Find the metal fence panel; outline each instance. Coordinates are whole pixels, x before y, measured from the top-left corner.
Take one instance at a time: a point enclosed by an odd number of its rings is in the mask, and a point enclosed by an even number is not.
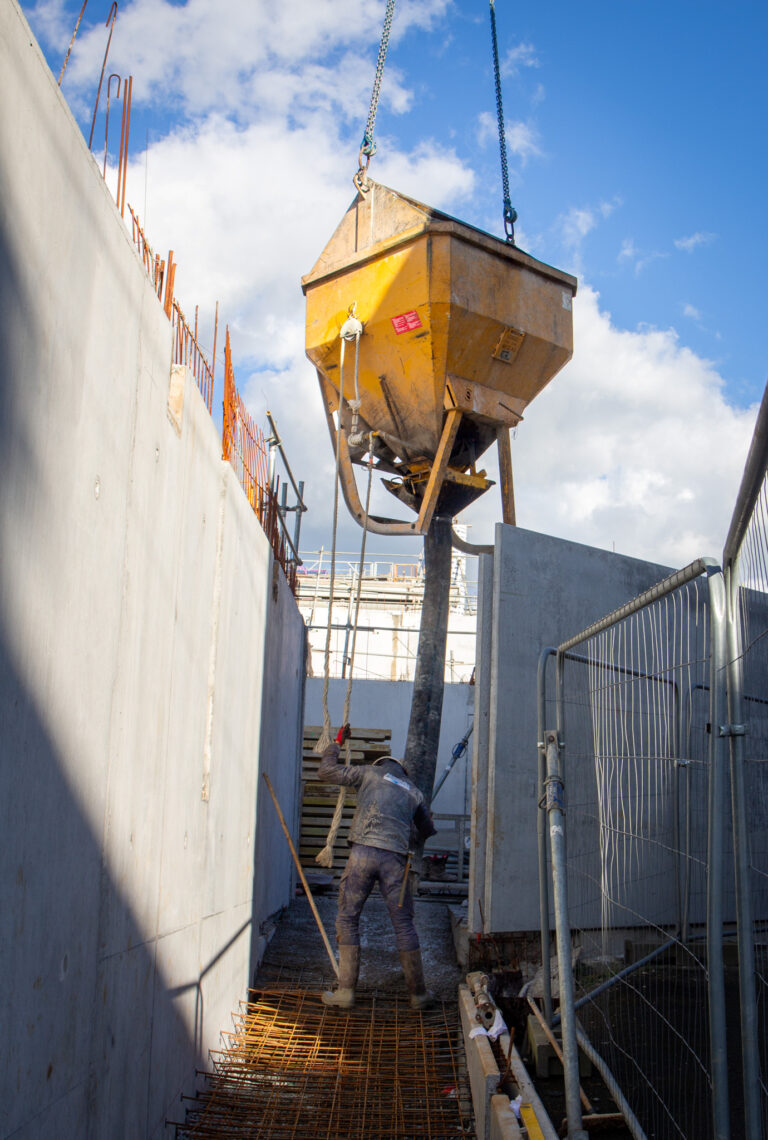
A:
[[[734,780],[741,780],[743,787],[744,859],[746,872],[742,889],[740,917],[744,935],[740,953],[742,991],[743,1053],[745,1060],[745,1092],[748,1106],[750,1094],[755,1097],[754,1114],[759,1121],[763,1136],[768,1136],[768,780],[768,687],[768,493],[764,482],[757,497],[732,573],[731,588],[735,623],[734,662],[731,672],[736,695],[735,709],[739,724],[734,730],[746,734],[732,738]],[[740,793],[735,785],[736,804]]]
[[[724,719],[724,599],[721,576],[715,575],[717,637],[712,637],[711,577],[695,578],[708,567],[700,562],[563,646],[558,653],[559,734],[566,801],[567,869],[567,920],[573,948],[572,969],[579,1026],[611,1070],[647,1136],[658,1138],[726,1137],[729,1129],[721,934],[723,922],[722,853],[726,807],[724,745],[710,727]],[[710,870],[713,849],[716,855],[714,875]]]

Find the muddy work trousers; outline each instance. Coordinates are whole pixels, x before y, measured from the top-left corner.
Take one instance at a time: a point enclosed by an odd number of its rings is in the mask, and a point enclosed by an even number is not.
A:
[[[393,925],[398,951],[410,951],[419,949],[419,942],[414,923],[414,907],[410,884],[406,887],[402,908],[398,906],[407,857],[394,852],[354,843],[340,883],[336,927],[338,945],[359,946],[359,920],[364,905],[377,880]]]

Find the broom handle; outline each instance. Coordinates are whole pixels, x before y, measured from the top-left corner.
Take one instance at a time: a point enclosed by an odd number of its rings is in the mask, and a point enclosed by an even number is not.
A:
[[[262,773],[277,812],[284,833],[289,845],[303,887],[324,942],[330,960],[337,978],[339,974],[339,968],[325,929],[313,898],[283,815],[270,780],[266,773]]]
[[[528,1004],[536,1017],[544,1033],[558,1058],[565,1069],[565,1064],[560,1046],[546,1022],[541,1012],[535,1002],[528,996]],[[593,1110],[592,1106],[588,1098],[581,1085],[579,1084],[580,1099],[587,1113],[591,1114]]]

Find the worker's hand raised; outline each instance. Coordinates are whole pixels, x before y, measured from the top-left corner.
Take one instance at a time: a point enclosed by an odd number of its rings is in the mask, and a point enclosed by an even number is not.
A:
[[[351,728],[349,722],[341,727],[336,737],[336,743],[341,746],[351,735]]]

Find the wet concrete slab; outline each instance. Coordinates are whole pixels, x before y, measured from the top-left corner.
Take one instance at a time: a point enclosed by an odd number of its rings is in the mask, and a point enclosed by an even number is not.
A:
[[[257,974],[256,985],[265,984],[278,976],[291,977],[305,988],[330,988],[336,979],[307,897],[299,895],[279,918]],[[421,945],[426,983],[435,996],[447,1001],[456,1001],[458,985],[464,978],[457,962],[448,905],[443,901],[418,898],[415,904],[415,921]],[[361,967],[358,990],[362,992],[406,993],[391,922],[382,898],[376,889],[367,902],[361,917]],[[335,924],[337,899],[334,895],[316,895],[315,902],[332,947],[336,950]]]

